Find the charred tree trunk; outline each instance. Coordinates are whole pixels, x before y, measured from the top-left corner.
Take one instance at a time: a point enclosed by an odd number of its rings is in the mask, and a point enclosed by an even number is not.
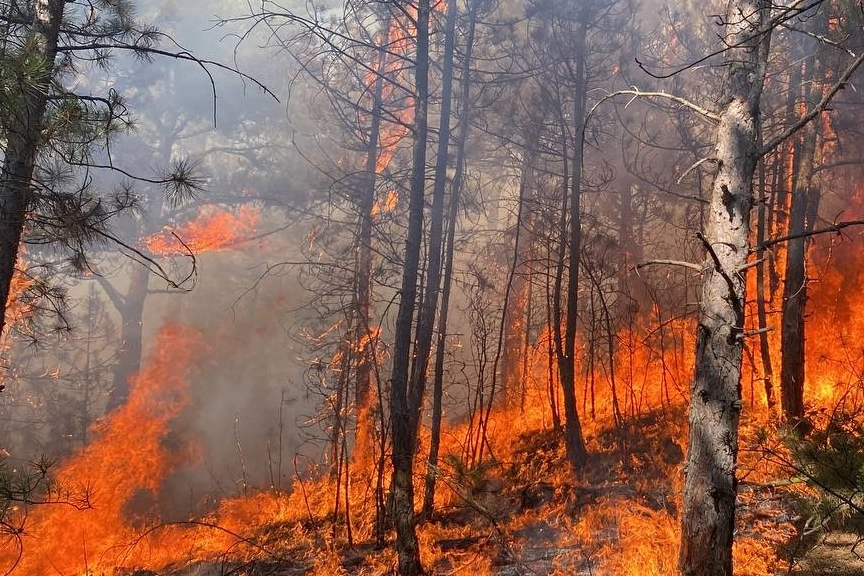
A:
[[[447,22],[447,30],[444,37],[444,60],[442,68],[442,80],[439,134],[430,217],[429,238],[427,246],[428,260],[425,293],[417,324],[416,342],[411,377],[411,387],[414,392],[413,404],[419,412],[422,402],[425,389],[427,368],[431,351],[441,278],[442,244],[447,165],[449,150],[455,32],[456,9],[454,4],[448,7]]]
[[[748,240],[753,193],[752,186],[758,153],[759,133],[759,109],[770,41],[769,21],[771,5],[767,0],[735,0],[727,6],[725,46],[726,88],[716,133],[715,152],[718,169],[714,179],[704,235],[699,234],[707,253],[698,321],[695,371],[691,391],[689,418],[690,430],[683,500],[680,568],[686,576],[732,576],[732,545],[737,484],[735,469],[738,445],[738,426],[741,409],[740,384],[744,318],[744,271],[749,249]]]
[[[816,128],[812,123],[803,129],[803,139],[796,152],[800,155],[791,196],[789,223],[789,235],[793,237],[787,244],[783,293],[781,336],[781,404],[784,417],[793,425],[801,421],[804,415],[804,404],[803,400],[805,367],[805,355],[804,314],[807,296],[805,265],[806,249],[806,240],[803,236],[807,227],[806,216],[809,190],[809,175],[812,171],[816,140]]]
[[[566,308],[564,323],[563,351],[559,358],[559,369],[563,394],[565,441],[567,457],[573,470],[579,472],[586,466],[587,454],[577,407],[576,388],[575,344],[578,315],[578,284],[582,237],[581,224],[581,180],[584,146],[582,129],[585,117],[585,104],[587,92],[587,82],[585,66],[585,51],[587,40],[588,12],[587,5],[580,9],[575,41],[576,45],[575,63],[573,71],[575,79],[573,121],[574,132],[572,172],[570,177],[569,206],[569,235],[567,241],[568,263],[567,267]]]
[[[113,293],[113,288],[108,293],[121,316],[120,337],[120,344],[117,356],[117,363],[113,371],[112,387],[109,393],[106,409],[107,413],[125,404],[129,394],[129,380],[139,372],[141,366],[143,339],[143,326],[144,308],[149,288],[149,271],[146,267],[136,264],[131,267],[129,287],[124,297],[118,298]],[[104,289],[109,282],[100,280]]]
[[[425,480],[425,488],[422,512],[423,517],[428,518],[433,513],[435,488],[443,410],[443,387],[444,365],[450,298],[452,285],[455,238],[465,161],[465,147],[468,136],[470,108],[470,84],[471,60],[477,13],[477,3],[472,3],[469,9],[469,19],[465,50],[461,70],[461,90],[459,104],[461,116],[456,141],[456,164],[450,189],[449,206],[447,218],[447,233],[443,248],[443,270],[441,304],[433,372],[432,413],[430,443]],[[456,3],[449,5],[445,33],[450,39],[451,46],[455,47],[455,31],[457,12]],[[446,62],[452,61],[452,50],[449,58]]]
[[[355,375],[355,399],[357,418],[356,431],[357,449],[363,451],[369,448],[370,430],[372,426],[371,406],[372,381],[374,358],[374,349],[371,334],[372,262],[373,211],[377,178],[377,165],[379,153],[381,120],[381,109],[383,105],[383,91],[386,54],[382,51],[372,92],[371,115],[359,209],[359,223],[357,236],[356,279],[356,288],[353,314],[357,360]],[[389,18],[385,23],[384,30],[390,30]]]
[[[505,290],[504,307],[501,322],[501,336],[498,343],[500,363],[496,355],[496,366],[493,372],[494,379],[500,371],[501,386],[507,400],[512,403],[516,398],[524,398],[524,384],[522,370],[526,341],[529,337],[528,314],[529,302],[531,295],[531,270],[535,247],[534,228],[536,213],[528,208],[526,204],[535,187],[533,172],[539,134],[534,131],[527,136],[522,161],[514,245],[511,265]]]
[[[480,428],[483,436],[480,453],[482,458],[482,446],[487,443],[486,433],[498,386],[500,368],[501,374],[500,379],[504,389],[505,399],[511,400],[510,394],[514,392],[519,372],[518,368],[526,324],[526,305],[530,292],[530,284],[526,277],[527,267],[522,254],[526,243],[530,245],[532,241],[523,239],[530,229],[525,225],[527,196],[531,188],[529,181],[533,170],[534,157],[532,151],[536,149],[535,143],[530,140],[523,157],[517,205],[514,246],[503,297],[503,309],[497,332],[496,352],[493,361],[491,379],[491,389],[488,403],[480,415]],[[520,302],[524,296],[525,300]]]
[[[768,297],[765,285],[765,249],[759,249],[756,254],[756,300],[759,335],[760,354],[762,366],[764,389],[768,408],[771,413],[775,410],[776,402],[772,362],[769,342],[768,338],[766,305]],[[756,200],[758,204],[756,237],[757,245],[761,247],[769,231],[769,220],[768,216],[769,202],[767,195],[766,163],[764,157],[759,164],[759,192],[761,197]]]
[[[792,183],[788,233],[791,239],[787,242],[783,294],[781,334],[781,372],[780,376],[781,404],[783,415],[791,425],[797,425],[804,417],[805,341],[804,317],[807,298],[807,282],[805,266],[807,243],[806,233],[812,229],[815,214],[818,210],[818,193],[813,186],[813,176],[817,153],[818,124],[811,122],[803,128],[797,147],[793,147],[796,160]],[[817,73],[802,73],[802,77],[814,77],[806,89],[807,99],[812,103],[818,102],[821,97],[821,84],[814,79],[818,77],[818,65],[810,65]]]
[[[418,576],[423,572],[415,528],[413,467],[422,392],[410,378],[409,368],[411,363],[413,323],[417,302],[417,292],[423,227],[427,134],[430,0],[419,0],[417,7],[416,30],[415,83],[412,168],[411,174],[408,225],[405,248],[404,266],[400,292],[400,301],[395,327],[390,402],[390,409],[393,441],[392,450],[393,477],[392,481],[393,515],[396,533],[395,548],[397,553],[400,576]]]
[[[7,304],[27,212],[33,197],[33,179],[38,151],[43,139],[42,133],[50,85],[53,74],[59,31],[65,8],[66,0],[36,0],[33,4],[33,19],[31,27],[32,41],[26,44],[26,52],[20,55],[34,64],[27,69],[38,71],[34,76],[17,78],[20,85],[20,102],[13,103],[15,110],[10,114],[0,182],[0,335],[5,328]]]

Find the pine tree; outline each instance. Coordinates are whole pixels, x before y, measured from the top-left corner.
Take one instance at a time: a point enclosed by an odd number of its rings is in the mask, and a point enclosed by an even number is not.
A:
[[[134,207],[135,199],[130,182],[137,177],[111,164],[110,151],[111,141],[134,125],[123,98],[113,89],[104,94],[72,90],[88,67],[108,68],[115,51],[130,51],[144,60],[154,54],[173,55],[156,47],[163,36],[157,29],[136,22],[132,3],[122,0],[89,3],[85,6],[61,0],[0,1],[0,144],[3,154],[0,186],[0,333],[5,328],[10,286],[22,240],[42,245],[50,244],[63,252],[78,269],[86,267],[86,249],[91,243],[115,240],[109,228],[113,215]],[[170,171],[144,180],[163,185],[170,193],[185,193],[201,186],[183,162]],[[126,183],[106,193],[95,186],[94,171],[114,170],[129,177]]]

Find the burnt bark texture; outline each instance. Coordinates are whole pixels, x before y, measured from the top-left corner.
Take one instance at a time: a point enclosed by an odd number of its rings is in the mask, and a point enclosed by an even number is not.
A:
[[[816,144],[816,126],[812,123],[804,128],[800,145],[795,147],[795,152],[799,155],[792,193],[789,220],[789,235],[793,237],[787,244],[783,294],[781,339],[781,404],[784,417],[792,424],[799,422],[804,415],[805,339],[804,315],[807,297],[805,262],[807,240],[804,236],[808,226],[806,216],[809,198],[812,192],[810,183]]]
[[[420,0],[417,5],[416,31],[415,86],[412,168],[411,173],[408,223],[399,305],[395,327],[391,381],[390,410],[392,433],[392,461],[393,467],[392,488],[393,518],[396,534],[395,545],[400,576],[417,576],[423,572],[415,526],[413,466],[423,392],[411,378],[412,337],[415,312],[417,308],[426,178],[425,174],[428,125],[429,24],[430,10],[429,0]]]
[[[521,368],[524,364],[526,343],[530,338],[529,318],[531,293],[531,275],[533,263],[536,256],[534,231],[537,212],[530,207],[530,197],[536,187],[533,176],[534,165],[536,158],[533,152],[537,147],[536,130],[528,135],[526,150],[522,162],[513,255],[504,297],[505,308],[501,323],[501,335],[499,339],[500,357],[500,366],[494,370],[493,378],[500,374],[501,386],[507,402],[513,405],[518,400],[524,399],[524,374]]]
[[[812,232],[820,198],[817,178],[813,176],[820,157],[819,122],[809,122],[801,131],[792,148],[794,157],[788,233],[791,238],[786,245],[786,254],[782,309],[780,385],[783,416],[793,426],[799,424],[804,419],[805,343],[805,329],[804,320],[807,298],[807,279],[805,263],[808,241],[807,235]],[[802,97],[809,107],[814,105],[822,98],[821,68],[818,55],[814,54],[801,64],[801,77],[812,79],[804,85]]]
[[[60,27],[64,12],[66,0],[36,0],[33,4],[33,18],[30,30],[32,41],[27,43],[23,57],[32,61],[35,65],[27,68],[38,71],[34,77],[20,77],[20,98],[12,104],[13,109],[9,111],[8,130],[0,181],[0,306],[0,335],[6,327],[6,309],[27,213],[33,198],[33,180],[38,154],[43,138],[42,133],[51,81],[54,74],[54,65]]]
[[[578,300],[579,266],[582,244],[581,216],[582,168],[584,151],[583,130],[587,92],[587,79],[585,58],[590,5],[586,3],[579,8],[578,18],[574,31],[574,62],[572,66],[572,75],[574,82],[573,95],[574,99],[571,124],[573,132],[572,172],[569,176],[568,213],[562,220],[570,224],[563,244],[566,248],[567,278],[562,295],[566,303],[562,318],[559,301],[562,297],[561,277],[564,263],[563,252],[556,278],[555,292],[554,334],[564,410],[564,426],[566,455],[571,468],[578,473],[582,472],[587,462],[587,453],[577,406],[576,387],[576,342],[578,315]],[[564,323],[562,335],[558,323]],[[568,180],[565,166],[565,183]],[[567,154],[565,149],[565,164]]]
[[[354,307],[354,316],[355,344],[358,356],[356,370],[355,399],[357,410],[357,438],[360,449],[368,448],[369,434],[372,426],[371,411],[374,358],[374,345],[370,337],[371,319],[373,252],[372,245],[374,218],[373,210],[377,180],[377,165],[379,154],[384,78],[386,67],[386,53],[381,51],[372,92],[371,114],[362,186],[360,191],[359,218],[356,247],[356,287]],[[388,30],[391,23],[388,17],[382,29]]]
[[[732,0],[726,7],[724,44],[727,48],[724,57],[726,85],[717,127],[714,153],[718,168],[713,182],[704,235],[699,235],[707,253],[704,271],[697,332],[695,371],[691,389],[689,420],[690,429],[683,500],[680,569],[687,576],[730,576],[732,572],[732,549],[737,481],[735,473],[738,445],[738,426],[742,404],[740,382],[743,345],[745,271],[749,248],[750,213],[754,198],[752,187],[760,140],[759,111],[770,41],[769,17],[771,5],[767,0]]]
[[[129,286],[125,296],[118,298],[108,293],[121,316],[120,343],[113,375],[112,387],[109,392],[106,413],[124,405],[129,395],[129,380],[139,372],[142,359],[144,309],[149,290],[149,271],[146,267],[135,264],[130,271]],[[110,283],[103,281],[103,288]]]
[[[444,366],[450,298],[452,286],[456,230],[463,177],[471,107],[470,83],[472,54],[477,17],[478,3],[473,3],[469,7],[466,39],[460,73],[461,81],[459,103],[460,121],[456,135],[455,148],[456,165],[450,187],[446,234],[441,247],[442,258],[441,299],[433,370],[432,415],[424,497],[421,515],[427,519],[434,513],[434,501],[443,414],[443,390]],[[455,50],[455,35],[458,12],[457,4],[449,4],[445,28],[445,68],[452,82],[453,57]],[[436,186],[444,186],[446,177],[446,162],[441,164],[440,148],[436,171]],[[444,92],[453,92],[450,87]],[[449,141],[449,120],[447,126]]]

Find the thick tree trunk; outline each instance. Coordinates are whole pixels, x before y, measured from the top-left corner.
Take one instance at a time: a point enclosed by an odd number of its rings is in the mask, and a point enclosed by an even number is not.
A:
[[[42,132],[50,84],[53,73],[60,25],[63,17],[66,0],[35,0],[33,8],[33,20],[31,31],[34,41],[26,46],[31,51],[21,56],[37,64],[32,68],[40,70],[38,76],[30,78],[20,78],[21,90],[20,102],[10,117],[0,183],[0,335],[5,328],[7,305],[26,216],[33,196],[33,179],[38,150],[42,142]]]
[[[408,224],[406,239],[404,265],[400,293],[400,302],[395,325],[390,401],[390,411],[393,440],[392,451],[393,477],[392,481],[393,515],[396,533],[395,548],[398,558],[400,576],[417,576],[423,572],[415,528],[413,466],[422,391],[417,389],[408,377],[412,351],[412,331],[417,301],[417,291],[423,227],[427,134],[430,0],[420,0],[417,5],[413,145]]]
[[[691,390],[689,420],[690,430],[683,500],[680,568],[686,576],[730,576],[732,572],[732,546],[737,480],[735,474],[741,401],[740,384],[744,318],[744,266],[747,260],[751,208],[753,203],[752,183],[757,159],[759,136],[759,110],[770,40],[769,17],[771,4],[766,0],[734,0],[728,4],[726,17],[725,56],[727,87],[716,135],[715,155],[718,165],[707,214],[705,236],[700,235],[708,255],[704,272],[698,324],[695,372]]]

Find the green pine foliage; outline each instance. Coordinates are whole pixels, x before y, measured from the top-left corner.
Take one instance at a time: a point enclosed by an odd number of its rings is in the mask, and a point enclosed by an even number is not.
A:
[[[126,0],[94,0],[86,3],[70,2],[65,5],[55,59],[47,62],[33,28],[33,0],[0,0],[0,161],[5,161],[11,134],[24,134],[27,141],[37,144],[37,164],[27,190],[27,215],[23,241],[31,246],[27,260],[50,264],[52,275],[65,266],[77,271],[88,270],[87,254],[94,245],[112,245],[139,260],[146,261],[134,247],[121,243],[112,227],[118,214],[138,210],[142,195],[136,191],[136,186],[160,187],[173,202],[184,202],[205,184],[188,160],[178,160],[168,167],[117,166],[110,152],[116,139],[136,129],[134,118],[121,93],[109,86],[112,70],[135,60],[117,58],[121,54],[130,54],[137,60],[147,61],[156,53],[169,56],[176,44],[154,27],[141,23],[135,16],[134,3]],[[43,117],[34,121],[32,105],[34,91],[44,91],[47,85],[47,101]]]
[[[798,475],[811,486],[813,497],[805,502],[809,530],[836,525],[848,525],[852,519],[856,525],[864,520],[864,409],[841,402],[832,412],[819,415],[812,430],[803,437],[793,436],[789,443]]]

